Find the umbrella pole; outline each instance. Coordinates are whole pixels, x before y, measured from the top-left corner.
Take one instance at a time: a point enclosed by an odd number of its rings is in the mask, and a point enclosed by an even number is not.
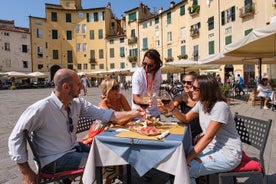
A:
[[[262,76],[262,58],[259,58],[259,84],[261,82]]]

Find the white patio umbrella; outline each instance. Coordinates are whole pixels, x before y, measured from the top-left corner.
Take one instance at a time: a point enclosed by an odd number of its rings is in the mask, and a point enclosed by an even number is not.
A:
[[[262,64],[276,64],[276,21],[271,22],[271,24],[261,28],[255,29],[243,38],[224,47],[222,52],[199,60],[200,63],[205,64],[259,64],[260,67],[259,74],[260,77],[262,72],[261,67]],[[276,19],[274,16],[273,19]]]
[[[10,71],[11,72],[7,72],[4,74],[8,77],[21,78],[29,78],[31,77],[27,74],[22,72]]]
[[[35,78],[48,78],[49,77],[48,74],[41,72],[31,72],[33,73],[29,73],[28,75]]]

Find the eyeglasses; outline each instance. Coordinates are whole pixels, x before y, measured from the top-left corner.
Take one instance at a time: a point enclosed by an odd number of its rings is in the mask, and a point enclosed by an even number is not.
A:
[[[191,87],[193,91],[199,91],[201,89],[199,87],[193,86]]]
[[[184,86],[184,84],[191,85],[192,85],[192,81],[186,81],[184,79],[182,82]]]
[[[112,91],[116,91],[120,89],[120,85],[116,85],[111,88]]]
[[[154,64],[150,64],[143,61],[142,64],[145,68],[146,65],[148,68],[153,68],[154,66]]]
[[[73,132],[74,127],[72,118],[70,117],[68,117],[67,122],[67,123],[69,127],[70,132]]]

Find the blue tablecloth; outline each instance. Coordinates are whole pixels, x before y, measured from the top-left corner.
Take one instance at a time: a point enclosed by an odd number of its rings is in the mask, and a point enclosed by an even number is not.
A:
[[[144,140],[139,139],[123,138],[119,138],[115,136],[118,132],[104,132],[96,136],[95,138],[111,149],[113,151],[134,167],[140,176],[144,175],[148,171],[156,166],[164,159],[173,152],[179,145],[183,143],[185,152],[186,154],[191,148],[191,134],[189,128],[185,128],[183,134],[170,134],[166,137],[164,141]]]

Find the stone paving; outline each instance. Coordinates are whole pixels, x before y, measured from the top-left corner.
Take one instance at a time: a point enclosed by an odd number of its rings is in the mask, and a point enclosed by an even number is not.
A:
[[[0,119],[1,117],[0,130],[0,184],[15,184],[22,183],[22,178],[18,168],[14,162],[10,160],[8,153],[8,148],[7,143],[10,133],[21,113],[30,105],[38,100],[47,96],[51,93],[52,88],[43,88],[39,89],[32,89],[10,90],[0,90]],[[242,101],[234,100],[231,104],[231,109],[233,113],[238,112],[240,114],[261,119],[272,119],[273,121],[270,134],[265,152],[265,156],[266,172],[268,176],[268,183],[276,183],[276,147],[272,146],[276,144],[276,128],[275,124],[276,118],[276,112],[269,110],[264,110],[257,107],[253,107],[248,105]],[[100,92],[98,88],[88,88],[88,95],[83,97],[88,100],[94,104],[98,104],[100,97]],[[130,103],[131,90],[122,90],[122,93],[125,94]],[[249,181],[244,182],[250,184],[255,182]],[[33,163],[31,156],[30,158],[30,163]]]

